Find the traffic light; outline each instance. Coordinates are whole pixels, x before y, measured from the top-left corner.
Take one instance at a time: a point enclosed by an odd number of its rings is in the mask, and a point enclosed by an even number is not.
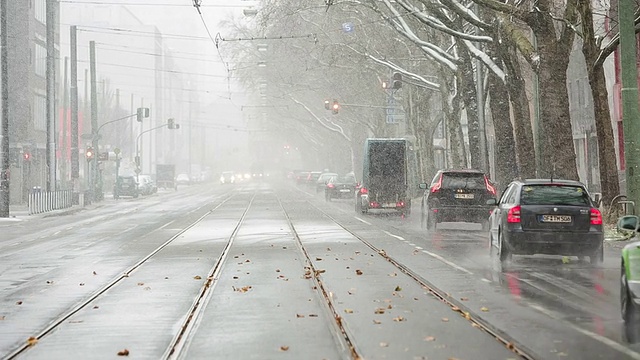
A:
[[[331,108],[333,114],[338,114],[340,107],[340,106],[337,100],[334,99]]]
[[[88,147],[85,152],[86,159],[89,161],[93,159],[95,157],[95,153],[93,148],[92,147]]]
[[[394,72],[393,75],[392,80],[393,78],[392,84],[392,88],[395,89],[400,89],[402,86],[402,74],[398,72]]]
[[[175,120],[173,118],[169,118],[167,121],[168,128],[170,129],[174,129],[175,127]]]
[[[327,110],[331,110],[331,105],[329,100],[325,100],[324,103],[325,109]]]
[[[143,118],[148,118],[149,116],[149,108],[138,108],[137,111],[136,116],[136,120],[141,123]]]

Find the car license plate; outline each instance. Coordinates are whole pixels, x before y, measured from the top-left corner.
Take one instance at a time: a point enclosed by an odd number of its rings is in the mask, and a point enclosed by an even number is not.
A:
[[[474,194],[470,194],[458,193],[456,195],[455,193],[455,198],[460,199],[474,199]]]
[[[542,215],[542,220],[543,222],[562,223],[568,223],[572,222],[572,217],[567,215]]]
[[[348,189],[340,189],[339,191],[342,193],[347,193],[351,191]]]

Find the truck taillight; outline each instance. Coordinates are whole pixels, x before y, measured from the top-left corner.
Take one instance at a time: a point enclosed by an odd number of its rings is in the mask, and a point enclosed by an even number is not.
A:
[[[520,223],[521,221],[521,208],[520,205],[512,207],[508,212],[507,217],[507,222],[510,223]]]
[[[601,212],[597,209],[595,208],[591,208],[590,215],[590,221],[592,225],[602,225],[603,223]]]

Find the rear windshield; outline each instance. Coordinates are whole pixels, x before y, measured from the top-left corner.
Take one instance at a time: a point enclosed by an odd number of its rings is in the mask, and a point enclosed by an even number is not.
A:
[[[351,183],[355,184],[356,182],[356,180],[354,176],[350,175],[345,175],[347,176],[340,176],[338,177],[334,176],[330,181],[334,183]]]
[[[520,204],[523,205],[555,205],[590,206],[591,202],[585,189],[579,186],[544,185],[527,185],[522,188]]]
[[[442,178],[442,188],[467,189],[485,189],[486,186],[483,174],[473,173],[443,173]]]

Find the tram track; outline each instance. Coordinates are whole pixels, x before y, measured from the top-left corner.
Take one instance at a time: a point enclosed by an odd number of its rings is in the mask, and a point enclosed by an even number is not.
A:
[[[25,352],[67,321],[67,320],[87,307],[102,296],[108,291],[128,278],[133,273],[166,248],[187,231],[197,225],[214,212],[234,197],[233,195],[226,197],[217,205],[183,228],[166,241],[158,246],[134,264],[127,268],[117,276],[95,291],[61,315],[50,321],[48,325],[39,331],[13,350],[2,358],[8,360],[14,359]]]

